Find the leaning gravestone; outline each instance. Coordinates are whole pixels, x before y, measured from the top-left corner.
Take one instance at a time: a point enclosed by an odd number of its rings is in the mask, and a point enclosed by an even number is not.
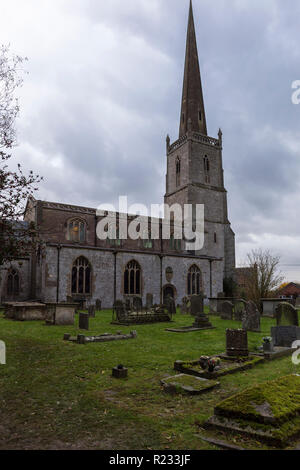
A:
[[[79,315],[79,329],[84,330],[89,330],[89,314],[80,312]]]
[[[227,356],[232,357],[249,357],[248,340],[247,330],[236,329],[238,330],[230,329],[226,329],[226,352]]]
[[[97,311],[101,311],[102,309],[102,301],[100,299],[96,299],[95,306],[96,304],[96,309]]]
[[[146,296],[146,306],[147,310],[151,310],[153,307],[153,294],[149,293]]]
[[[278,304],[275,310],[276,317],[277,321],[277,326],[299,326],[298,313],[297,309],[290,304],[285,302],[281,302],[283,303]]]
[[[88,311],[89,317],[94,318],[95,318],[96,314],[95,316],[96,312],[96,307],[95,305],[91,305],[88,307]]]
[[[246,310],[243,316],[242,323],[242,325],[243,329],[248,331],[255,332],[261,332],[260,321],[260,312],[259,312],[255,303],[251,301],[250,301],[246,303]]]
[[[224,301],[221,305],[220,314],[221,312],[221,319],[226,320],[232,320],[233,316],[233,310],[234,306],[231,302],[227,301]]]

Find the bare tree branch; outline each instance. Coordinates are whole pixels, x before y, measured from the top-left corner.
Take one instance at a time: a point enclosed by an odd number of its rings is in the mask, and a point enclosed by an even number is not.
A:
[[[8,162],[12,156],[10,152],[17,144],[16,135],[15,122],[20,110],[18,100],[16,96],[16,91],[22,84],[24,71],[22,65],[27,59],[10,53],[9,46],[1,46],[0,49],[0,266],[7,261],[20,256],[24,255],[31,245],[31,241],[35,238],[33,225],[29,226],[20,222],[25,212],[27,199],[37,190],[37,184],[43,179],[38,175],[34,175],[32,171],[29,171],[28,176],[24,174],[19,163],[16,171],[11,171],[9,167]]]

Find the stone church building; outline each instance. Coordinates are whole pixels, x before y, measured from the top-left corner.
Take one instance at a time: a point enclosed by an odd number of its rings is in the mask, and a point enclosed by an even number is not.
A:
[[[203,249],[197,253],[186,250],[184,241],[175,240],[172,235],[169,241],[162,238],[162,220],[159,220],[160,240],[98,240],[96,233],[96,227],[99,220],[96,209],[30,199],[26,207],[25,222],[34,222],[40,231],[44,243],[32,257],[14,261],[1,277],[1,300],[39,300],[43,302],[62,302],[72,300],[86,299],[89,304],[101,299],[103,308],[111,308],[114,301],[132,295],[141,296],[145,305],[147,294],[153,294],[154,304],[162,303],[166,295],[171,294],[179,304],[183,297],[203,292],[208,297],[213,297],[223,290],[223,279],[233,276],[235,265],[235,237],[228,219],[227,194],[224,184],[222,157],[222,134],[219,130],[218,138],[208,137],[192,6],[189,15],[179,137],[173,144],[167,136],[167,166],[165,204],[205,204],[205,241]],[[135,217],[128,216],[129,222]]]

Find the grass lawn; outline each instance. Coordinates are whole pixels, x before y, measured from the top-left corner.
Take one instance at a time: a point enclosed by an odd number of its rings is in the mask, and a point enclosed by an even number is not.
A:
[[[124,327],[110,325],[112,311],[97,312],[96,319],[90,319],[90,335],[121,331],[127,334],[133,329],[137,330],[138,338],[132,340],[82,345],[62,341],[64,333],[78,334],[78,318],[76,318],[76,327],[48,327],[42,322],[15,322],[4,319],[0,313],[0,340],[5,341],[7,349],[7,366],[0,365],[0,449],[107,449],[111,450],[140,449],[215,449],[211,445],[201,440],[199,436],[213,436],[220,439],[225,437],[201,429],[201,424],[213,414],[214,406],[222,400],[250,386],[293,373],[300,373],[300,366],[293,365],[290,357],[259,365],[251,370],[220,378],[221,387],[201,396],[172,396],[164,393],[160,386],[160,378],[174,374],[173,365],[175,360],[194,360],[203,355],[211,355],[225,351],[225,329],[230,327],[237,328],[241,326],[239,322],[222,320],[216,317],[210,317],[213,324],[218,329],[182,334],[171,333],[164,331],[170,324],[161,324]],[[270,335],[270,329],[276,320],[263,318],[262,323],[262,334],[249,333],[249,346],[252,351],[262,343],[262,337]],[[111,377],[112,368],[121,363],[129,368],[129,378],[121,381]],[[186,326],[192,323],[191,317],[177,314],[173,326]],[[239,441],[246,448],[265,448],[257,443],[244,439]]]

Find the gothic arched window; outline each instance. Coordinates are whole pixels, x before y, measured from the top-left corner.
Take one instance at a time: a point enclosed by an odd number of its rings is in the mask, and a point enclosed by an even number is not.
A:
[[[68,222],[68,235],[67,237],[69,241],[76,242],[84,242],[86,239],[86,224],[83,220],[79,219],[73,219]]]
[[[188,276],[188,295],[198,295],[201,293],[202,287],[202,277],[201,270],[195,265],[194,265],[189,269]]]
[[[88,260],[84,257],[80,257],[73,263],[72,274],[72,294],[91,294],[91,266]]]
[[[20,281],[18,272],[15,270],[13,270],[9,272],[7,280],[7,295],[10,296],[17,296],[19,295],[20,287]]]
[[[134,260],[129,262],[126,266],[124,274],[124,294],[127,295],[140,295],[141,293],[141,268],[139,264]]]
[[[177,158],[176,163],[176,187],[179,187],[181,183],[181,177],[180,179],[181,173],[181,162],[179,158]]]
[[[205,179],[205,183],[210,183],[210,164],[208,156],[205,156],[204,159],[204,171]]]

